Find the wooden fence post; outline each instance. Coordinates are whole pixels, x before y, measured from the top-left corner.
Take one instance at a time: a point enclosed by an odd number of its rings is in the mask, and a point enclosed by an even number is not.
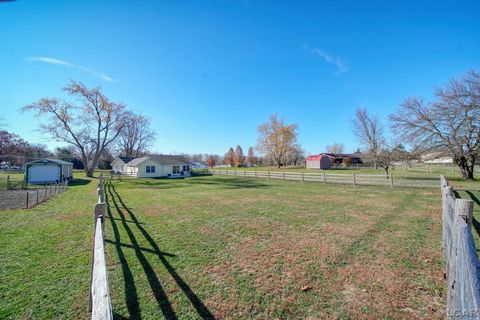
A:
[[[7,190],[10,190],[10,177],[8,174],[6,179],[7,179],[6,185],[7,187]]]
[[[356,176],[354,172],[353,174],[353,185],[355,188],[356,184]]]
[[[254,176],[257,177],[257,172],[258,171],[254,170]]]
[[[38,205],[39,201],[39,190],[37,187],[36,194],[36,205]]]
[[[427,164],[427,172],[430,173],[430,166],[431,165]]]
[[[286,180],[285,173],[285,171],[283,171],[283,180]]]
[[[326,173],[324,170],[323,175],[323,181],[325,185],[327,181],[326,178]]]
[[[392,189],[394,187],[393,176],[390,172],[390,185]]]
[[[305,173],[301,172],[301,181],[304,182],[304,174]]]
[[[26,209],[28,209],[29,199],[29,193],[27,189],[26,198]]]
[[[47,197],[47,184],[45,184],[45,192],[43,201],[45,201]]]
[[[268,172],[268,179],[270,179],[270,170],[266,171]]]

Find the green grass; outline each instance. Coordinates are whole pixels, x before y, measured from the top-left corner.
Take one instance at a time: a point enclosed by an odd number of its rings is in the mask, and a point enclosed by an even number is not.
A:
[[[342,186],[214,176],[203,176],[178,180],[152,179],[114,181],[106,186],[106,199],[109,205],[105,241],[110,291],[116,319],[153,319],[161,318],[196,319],[215,317],[219,319],[378,318],[443,318],[445,287],[442,277],[443,267],[441,240],[440,198],[438,190],[417,190]],[[0,254],[2,261],[0,272],[0,319],[88,319],[88,296],[93,230],[93,205],[96,200],[96,180],[84,178],[72,184],[69,190],[30,210],[13,210],[0,212]]]

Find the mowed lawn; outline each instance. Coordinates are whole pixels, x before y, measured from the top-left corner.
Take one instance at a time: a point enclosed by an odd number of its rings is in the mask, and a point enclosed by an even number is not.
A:
[[[415,190],[316,184],[218,176],[204,176],[179,180],[153,179],[113,181],[105,187],[109,208],[106,223],[106,249],[110,290],[114,313],[118,319],[209,319],[258,319],[389,318],[394,319],[443,318],[445,291],[441,242],[440,190]],[[74,183],[68,191],[30,210],[13,210],[0,212],[0,319],[87,319],[93,226],[93,206],[96,200],[96,181],[84,178]]]

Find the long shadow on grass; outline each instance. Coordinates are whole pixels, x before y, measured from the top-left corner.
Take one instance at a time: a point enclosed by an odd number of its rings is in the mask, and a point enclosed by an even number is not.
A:
[[[128,235],[132,244],[131,248],[134,249],[137,258],[141,264],[158,305],[166,319],[177,319],[177,317],[159,280],[154,270],[144,255],[140,246],[126,219],[124,214],[118,203],[115,199],[115,195],[112,191],[111,183],[108,182],[105,200],[107,204],[107,212],[112,224],[115,238],[115,244],[118,256],[122,264],[122,271],[124,275],[125,283],[125,289],[127,308],[132,319],[141,319],[141,312],[138,301],[138,296],[133,276],[130,270],[128,263],[122,250],[122,245],[118,228],[112,214],[108,194],[109,194],[116,211],[122,220],[122,224]],[[139,226],[135,221],[135,225]]]
[[[472,200],[478,205],[480,205],[480,199],[471,191],[466,190],[465,192],[467,193],[471,200]],[[472,224],[478,235],[480,236],[480,222],[474,217],[473,216],[472,223]]]
[[[117,209],[120,213],[123,209],[129,214],[130,218],[134,223],[135,225],[152,247],[153,251],[159,258],[162,263],[186,296],[190,301],[202,319],[215,319],[213,315],[204,304],[201,300],[192,290],[189,286],[173,268],[165,257],[171,255],[161,251],[159,247],[155,241],[137,219],[135,215],[126,205],[113,185],[109,182],[108,186],[108,190]],[[118,208],[115,197],[121,205],[122,209]],[[134,246],[138,246],[137,240],[131,242]],[[144,249],[136,249],[140,251]],[[127,225],[126,228],[130,228]]]

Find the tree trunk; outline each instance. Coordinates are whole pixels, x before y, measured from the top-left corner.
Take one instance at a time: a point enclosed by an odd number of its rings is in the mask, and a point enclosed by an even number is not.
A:
[[[474,158],[469,161],[463,156],[458,159],[455,159],[456,162],[462,174],[462,177],[466,180],[474,180]]]

